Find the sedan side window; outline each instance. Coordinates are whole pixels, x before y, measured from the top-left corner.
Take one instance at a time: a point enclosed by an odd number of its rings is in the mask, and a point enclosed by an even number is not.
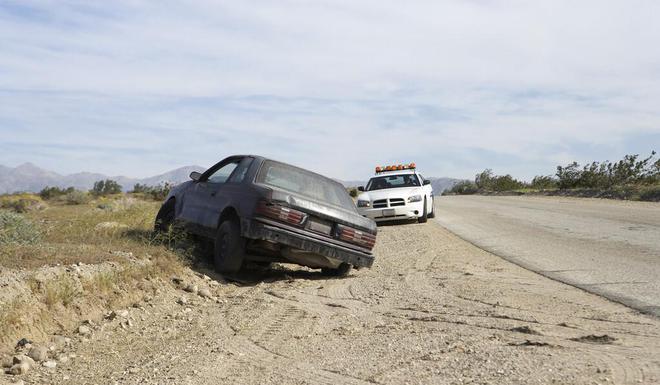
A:
[[[225,165],[220,168],[208,177],[207,181],[210,183],[225,183],[234,170],[238,164],[237,162],[233,162]]]
[[[228,181],[231,183],[238,183],[242,182],[251,164],[253,159],[248,157],[242,159],[238,165],[235,170],[231,175]]]

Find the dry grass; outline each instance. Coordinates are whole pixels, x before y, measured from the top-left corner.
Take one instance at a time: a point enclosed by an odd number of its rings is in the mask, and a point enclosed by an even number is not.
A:
[[[172,276],[182,274],[190,254],[186,248],[180,248],[175,252],[170,246],[177,243],[166,237],[155,237],[152,232],[153,222],[160,203],[126,198],[121,196],[99,199],[85,204],[69,205],[64,202],[52,203],[46,210],[23,213],[42,233],[40,241],[34,244],[11,244],[0,247],[0,266],[3,274],[15,274],[11,271],[32,270],[21,280],[14,299],[6,300],[11,296],[0,297],[0,350],[9,349],[19,338],[26,337],[38,340],[40,335],[45,338],[48,333],[60,332],[69,327],[75,327],[80,320],[98,317],[110,309],[129,305],[146,294],[151,294]],[[70,265],[76,263],[103,266],[82,266],[83,274],[76,274],[77,268],[60,268],[40,269],[44,266]]]
[[[129,251],[138,257],[148,254],[163,255],[165,251],[160,243],[153,239],[151,232],[154,219],[160,203],[151,201],[138,201],[128,204],[119,196],[115,201],[104,199],[104,203],[113,205],[116,209],[110,210],[98,209],[98,200],[81,205],[54,204],[46,210],[23,214],[39,227],[43,235],[42,242],[34,245],[10,245],[0,250],[0,265],[12,268],[36,268],[44,265],[69,264],[78,262],[87,263],[95,263],[119,259],[111,252],[116,251]],[[118,227],[105,229],[101,228],[103,223],[114,223]]]

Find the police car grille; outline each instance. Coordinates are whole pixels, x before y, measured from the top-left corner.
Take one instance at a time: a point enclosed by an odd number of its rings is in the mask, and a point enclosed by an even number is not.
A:
[[[402,198],[391,198],[390,201],[390,205],[391,207],[400,206],[404,206],[405,204],[405,200]]]
[[[374,200],[373,204],[373,208],[383,208],[388,207],[387,200],[388,199],[383,199],[379,200]]]

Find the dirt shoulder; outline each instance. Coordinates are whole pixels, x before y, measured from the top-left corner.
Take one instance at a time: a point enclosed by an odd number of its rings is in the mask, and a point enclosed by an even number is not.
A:
[[[133,306],[110,317],[87,324],[90,334],[73,332],[63,336],[71,341],[47,353],[57,364],[55,368],[39,367],[20,377],[27,383],[210,384],[226,383],[257,384],[271,383],[288,384],[461,384],[465,383],[502,384],[606,384],[651,384],[660,382],[660,321],[594,295],[534,274],[470,245],[434,223],[381,227],[376,250],[377,259],[373,269],[357,271],[346,279],[328,279],[315,272],[285,267],[239,277],[240,282],[227,283],[203,267],[155,290],[152,297],[136,300]],[[14,381],[15,376],[3,375],[6,382]]]

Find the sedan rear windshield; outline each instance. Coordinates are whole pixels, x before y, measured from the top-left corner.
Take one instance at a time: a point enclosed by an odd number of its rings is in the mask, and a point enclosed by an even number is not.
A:
[[[332,205],[355,211],[355,205],[344,187],[329,179],[308,171],[288,165],[272,161],[265,161],[256,178],[256,183],[261,183],[292,192],[312,199],[318,201],[325,202]]]
[[[420,186],[419,180],[415,174],[398,174],[400,175],[383,176],[375,177],[371,179],[367,185],[366,190],[369,191],[394,188],[401,187],[411,187]]]

